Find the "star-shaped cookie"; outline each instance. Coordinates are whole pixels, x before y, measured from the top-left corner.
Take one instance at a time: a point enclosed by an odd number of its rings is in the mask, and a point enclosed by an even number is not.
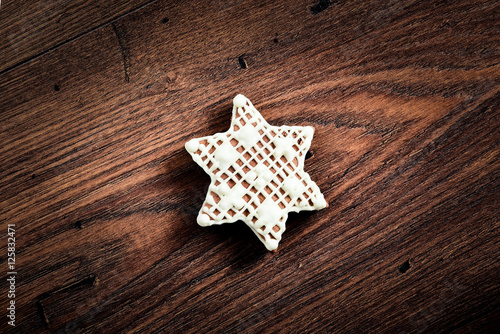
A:
[[[270,126],[246,97],[240,94],[233,99],[233,111],[231,125],[228,131],[188,141],[185,146],[195,162],[202,167],[211,178],[211,183],[208,192],[197,219],[198,225],[205,226],[234,222],[238,220],[244,221],[260,239],[268,250],[275,250],[281,238],[289,212],[296,212],[306,210],[317,210],[328,206],[318,187],[303,169],[305,156],[310,147],[314,129],[309,126]]]

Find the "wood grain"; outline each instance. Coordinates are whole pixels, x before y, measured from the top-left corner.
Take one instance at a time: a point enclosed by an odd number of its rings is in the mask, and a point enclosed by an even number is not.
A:
[[[28,27],[22,34],[0,20],[0,36],[15,36],[1,43],[0,93],[0,216],[2,232],[8,224],[16,224],[17,269],[16,329],[1,321],[1,328],[13,333],[201,332],[442,333],[493,332],[500,326],[499,248],[500,129],[499,4],[489,1],[277,1],[202,2],[130,1],[103,9],[77,2],[63,30],[50,18],[40,31]],[[324,193],[330,207],[319,212],[291,214],[278,252],[268,252],[243,222],[201,229],[195,221],[210,180],[182,148],[188,139],[226,130],[229,125],[232,96],[243,92],[272,125],[313,125],[316,130],[305,169]],[[22,13],[3,4],[0,13],[17,23]],[[64,7],[50,0],[51,17],[65,16]],[[7,294],[0,293],[0,305],[8,304]],[[2,259],[6,258],[6,238],[2,238]],[[6,279],[2,279],[1,291],[6,291]]]
[[[148,5],[153,0],[106,1],[100,0],[91,2],[82,0],[72,1],[63,0],[41,1],[27,0],[20,3],[13,1],[4,1],[0,8],[0,30],[2,34],[0,38],[0,74],[21,65],[70,41],[102,27],[124,15]]]

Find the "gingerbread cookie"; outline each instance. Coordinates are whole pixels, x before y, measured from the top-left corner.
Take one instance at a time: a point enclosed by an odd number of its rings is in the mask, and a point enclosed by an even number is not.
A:
[[[324,209],[328,205],[318,187],[303,169],[305,156],[310,146],[314,131],[311,126],[270,126],[246,97],[240,94],[233,99],[233,113],[230,129],[225,132],[188,141],[184,146],[195,162],[200,165],[211,178],[211,183],[208,192],[197,219],[199,225],[204,226],[234,222],[238,220],[244,221],[254,232],[269,250],[275,250],[281,238],[289,212]]]

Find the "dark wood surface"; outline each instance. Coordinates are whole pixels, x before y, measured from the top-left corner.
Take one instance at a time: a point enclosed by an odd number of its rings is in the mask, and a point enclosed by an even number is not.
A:
[[[2,276],[0,300],[3,310],[0,330],[15,333],[204,332],[253,333],[466,333],[495,332],[500,324],[499,212],[500,170],[500,74],[499,67],[500,5],[494,1],[359,1],[93,1],[51,1],[2,2],[0,9],[0,203]],[[290,215],[278,252],[269,252],[242,222],[207,228],[196,225],[196,217],[210,180],[182,148],[188,139],[228,129],[232,99],[239,92],[247,96],[272,125],[312,125],[317,129],[305,168],[323,192],[330,206],[322,211]],[[16,328],[7,325],[7,224],[16,224]]]

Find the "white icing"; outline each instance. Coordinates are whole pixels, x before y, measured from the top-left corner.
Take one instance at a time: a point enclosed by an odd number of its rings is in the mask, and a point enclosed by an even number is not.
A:
[[[199,225],[206,226],[244,220],[270,251],[276,249],[284,231],[288,212],[306,210],[314,210],[324,208],[327,204],[318,187],[303,170],[304,157],[310,146],[314,131],[313,127],[287,126],[275,127],[268,124],[247,98],[240,94],[233,99],[234,106],[230,130],[210,136],[191,140],[185,144],[186,149],[197,163],[210,175],[212,180],[206,200],[201,209],[197,219]],[[284,156],[288,163],[281,161]]]
[[[253,171],[249,171],[245,176],[245,179],[250,182],[255,180],[257,178],[257,174]]]
[[[315,206],[319,208],[325,208],[327,205],[326,199],[325,201],[323,194],[322,196],[321,192],[316,198],[315,202]]]
[[[274,143],[276,147],[273,153],[273,155],[278,159],[282,157],[280,156],[285,156],[286,160],[291,160],[294,155],[295,151],[296,152],[293,148],[294,143],[293,138],[288,138],[290,137],[284,138],[277,137],[275,138],[274,139]]]
[[[300,196],[306,190],[304,185],[303,184],[300,180],[293,176],[289,176],[283,181],[283,185],[282,187],[285,191],[288,194],[294,199]]]
[[[258,177],[258,178],[255,183],[255,187],[260,191],[265,187],[267,183],[265,179],[262,177]]]
[[[237,210],[241,210],[244,206],[246,203],[246,201],[242,198],[235,198],[233,201],[233,205]]]
[[[260,178],[266,182],[267,182],[273,179],[274,176],[270,169],[263,164],[264,163],[259,163],[255,168],[255,172],[258,176]]]
[[[191,153],[196,152],[198,149],[199,145],[197,140],[193,139],[193,140],[188,141],[185,145],[186,150]]]
[[[266,235],[273,227],[279,223],[279,220],[282,214],[282,211],[278,204],[276,204],[271,198],[267,198],[264,202],[260,204],[256,211],[257,220],[255,223],[255,227],[258,228],[265,227],[265,231]]]
[[[245,125],[239,129],[237,133],[237,139],[242,142],[243,145],[247,148],[249,148],[253,146],[259,141],[260,137],[260,135],[257,129],[248,122]]]
[[[244,107],[245,106],[247,101],[246,97],[241,94],[237,94],[233,100],[233,105],[238,108],[240,107]]]
[[[200,214],[197,219],[198,224],[201,226],[209,226],[210,224],[210,217],[206,214]]]
[[[241,198],[248,192],[245,188],[245,187],[240,184],[235,184],[231,190],[232,194],[236,197],[240,197]]]
[[[232,206],[233,204],[231,198],[227,196],[223,196],[220,201],[219,203],[219,207],[223,210],[225,211],[229,210]]]
[[[313,137],[314,132],[314,128],[310,126],[306,126],[305,128],[304,126],[303,133],[304,137],[310,139]]]
[[[211,196],[207,196],[206,201],[208,204],[212,205],[212,206],[216,204],[213,197]]]
[[[243,198],[248,191],[240,184],[235,184],[235,185],[232,189],[232,195],[233,193],[232,201],[233,207],[238,210],[241,210],[247,203]]]
[[[230,190],[230,187],[225,183],[223,183],[219,185],[217,190],[219,194],[224,196],[225,195],[229,194]]]
[[[231,143],[226,140],[222,144],[222,145],[217,148],[214,153],[214,157],[218,164],[221,170],[226,170],[229,166],[233,165],[240,156],[239,152],[233,147]]]
[[[265,238],[265,242],[266,246],[269,250],[273,250],[277,249],[279,242],[279,240],[270,238],[269,235],[266,235]]]

